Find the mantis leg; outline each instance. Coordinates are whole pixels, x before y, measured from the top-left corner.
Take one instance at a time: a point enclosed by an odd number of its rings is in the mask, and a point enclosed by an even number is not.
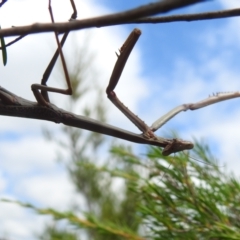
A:
[[[45,71],[42,79],[41,84],[33,84],[31,87],[36,99],[37,100],[39,104],[47,106],[50,101],[49,99],[48,92],[55,92],[70,95],[72,94],[72,91],[71,84],[66,65],[62,49],[63,46],[69,33],[70,32],[65,33],[62,38],[61,43],[59,41],[57,32],[55,32],[55,36],[58,47],[46,70]],[[59,55],[60,53],[61,60],[63,67],[64,72],[66,81],[67,83],[67,89],[61,89],[50,87],[47,86],[46,83],[51,73],[54,66]],[[77,16],[77,12],[74,0],[70,0],[73,9],[73,13],[71,16],[70,21],[75,20]],[[49,10],[52,22],[54,22],[53,13],[52,14],[51,4],[51,0],[49,0]],[[41,90],[41,93],[38,91]]]
[[[144,136],[148,138],[156,138],[156,137],[151,130],[149,126],[136,115],[125,106],[118,98],[114,90],[119,80],[125,65],[130,54],[141,33],[142,32],[138,29],[134,29],[120,49],[120,55],[117,55],[118,57],[111,76],[110,79],[109,84],[107,87],[106,91],[107,95],[110,100],[124,115],[142,131]]]
[[[162,126],[172,118],[179,113],[183,111],[200,109],[201,108],[223,101],[228,100],[234,98],[240,97],[240,92],[222,92],[218,93],[217,93],[201,101],[194,103],[183,104],[176,107],[171,110],[167,113],[161,117],[151,125],[151,129],[153,132],[160,128]]]

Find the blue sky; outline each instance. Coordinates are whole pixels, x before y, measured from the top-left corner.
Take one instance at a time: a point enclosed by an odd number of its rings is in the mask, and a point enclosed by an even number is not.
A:
[[[221,91],[236,91],[240,89],[240,71],[239,67],[240,45],[239,18],[184,23],[179,23],[128,25],[86,30],[92,34],[89,43],[92,50],[97,55],[95,65],[99,72],[95,82],[104,89],[107,85],[112,69],[116,60],[115,52],[122,44],[134,27],[142,29],[142,34],[128,61],[116,91],[121,100],[138,115],[146,121],[149,125],[172,108],[183,103],[195,102],[204,99],[210,94]],[[62,210],[75,199],[81,202],[76,196],[66,173],[56,161],[57,144],[46,142],[42,134],[42,127],[50,128],[58,137],[60,126],[50,123],[40,121],[3,117],[2,115],[0,129],[0,197],[6,197],[25,200],[47,207],[57,206]],[[222,162],[226,163],[228,169],[239,175],[240,171],[239,151],[240,133],[240,120],[239,99],[234,99],[195,111],[183,112],[173,119],[157,132],[158,136],[169,135],[171,130],[177,131],[182,139],[190,140],[194,137],[208,142],[213,153]],[[0,85],[21,96],[34,101],[33,95],[30,89],[31,84],[39,82],[43,72],[56,46],[53,34],[30,35],[8,49],[8,62],[6,67],[0,66],[1,76]],[[46,220],[27,210],[10,204],[0,203],[0,236],[7,236],[11,239],[34,239],[33,232],[39,230]],[[23,25],[35,22],[49,22],[49,16],[47,8],[48,1],[10,0],[0,11],[0,23],[2,28],[14,25]],[[78,19],[115,12],[149,2],[147,1],[112,1],[108,0],[96,1],[75,1],[79,12]],[[239,7],[240,3],[236,0],[219,0],[196,5],[173,12],[176,13],[190,13]],[[138,133],[138,129],[121,114],[105,97],[105,101],[108,111],[108,122],[112,124],[129,130]],[[69,2],[53,0],[53,8],[56,21],[64,21],[69,18],[71,11]],[[64,49],[67,59],[71,59],[76,41],[81,47],[84,34],[82,30],[71,35]],[[51,94],[51,98],[56,105],[63,108],[67,97],[56,94]],[[76,114],[84,106],[90,103],[92,98],[99,97],[94,93],[89,95],[78,104]],[[56,86],[60,83],[55,80],[60,75],[55,72],[51,80],[51,86]],[[145,150],[133,144],[140,152]],[[67,61],[70,66],[72,61]]]

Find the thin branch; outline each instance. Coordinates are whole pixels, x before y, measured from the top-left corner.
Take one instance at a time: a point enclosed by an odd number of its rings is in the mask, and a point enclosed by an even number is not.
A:
[[[193,143],[179,139],[167,139],[159,137],[156,139],[148,139],[142,134],[136,134],[120,128],[107,124],[98,121],[84,116],[78,115],[72,113],[59,108],[51,103],[48,107],[40,105],[38,103],[30,101],[20,97],[1,87],[0,88],[0,115],[16,117],[36,119],[49,121],[57,123],[62,123],[68,126],[85,129],[91,131],[107,135],[129,141],[141,144],[147,144],[164,148],[164,154],[168,155],[174,152],[183,151],[182,147],[184,146],[184,149],[193,149]]]
[[[28,35],[22,35],[18,37],[12,41],[5,45],[5,47],[8,47],[17,42],[23,38],[27,36]],[[2,50],[2,47],[0,47],[0,50]]]
[[[77,17],[77,12],[75,4],[73,0],[70,0],[71,3],[74,11],[73,12],[69,21],[74,21]],[[22,35],[18,37],[12,41],[5,45],[5,47],[8,47],[17,42],[23,38],[27,36],[27,34],[23,35]],[[62,38],[66,38],[69,32],[65,34],[67,35]],[[0,47],[0,50],[2,50],[2,47]],[[5,0],[6,3],[7,0]],[[62,46],[64,44],[63,42]],[[58,55],[58,50],[57,53]],[[0,6],[1,8],[1,4]]]
[[[64,32],[74,30],[78,30],[86,28],[97,27],[101,27],[121,24],[128,23],[131,21],[141,18],[161,13],[165,13],[175,9],[183,7],[199,2],[202,2],[206,0],[165,0],[158,2],[149,4],[129,10],[117,13],[81,20],[65,23],[51,23],[43,24],[37,23],[30,25],[21,27],[9,28],[0,30],[0,37],[5,36],[3,37],[12,36],[16,36],[27,34],[31,34],[43,32],[53,32],[51,31]]]
[[[196,21],[205,20],[218,19],[222,18],[235,17],[240,16],[240,8],[235,8],[237,9],[224,10],[222,11],[206,12],[194,14],[188,14],[176,15],[161,17],[156,17],[142,18],[138,20],[135,21],[131,21],[131,23],[163,23],[181,21]]]
[[[138,20],[134,20],[126,23],[128,24],[137,23],[137,24],[150,23],[156,24],[159,23],[166,23],[173,22],[186,21],[190,22],[191,21],[199,21],[204,20],[219,19],[233,17],[239,17],[240,15],[240,8],[235,8],[237,9],[231,9],[227,10],[210,12],[206,12],[194,14],[189,14],[175,15],[160,17],[156,17],[142,18]],[[5,46],[7,47],[13,44],[28,35],[23,35],[10,42]],[[1,51],[2,47],[0,47]]]

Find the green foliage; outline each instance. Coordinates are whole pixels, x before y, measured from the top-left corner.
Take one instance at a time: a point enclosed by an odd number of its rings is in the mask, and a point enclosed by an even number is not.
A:
[[[127,227],[121,226],[121,227],[114,223],[109,221],[104,221],[100,220],[89,214],[87,214],[85,219],[79,217],[72,212],[61,212],[50,208],[46,209],[42,209],[38,208],[31,204],[22,202],[5,199],[1,199],[1,201],[15,203],[24,207],[34,209],[39,215],[50,215],[56,220],[67,220],[69,224],[70,224],[76,227],[76,229],[84,228],[87,229],[93,229],[106,239],[112,239],[108,236],[114,237],[114,239],[124,239],[143,240],[143,238],[139,236],[132,231]],[[75,233],[70,233],[66,231],[60,229],[60,230],[55,227],[50,227],[48,226],[45,230],[44,234],[40,236],[40,239],[53,239],[51,240],[57,239],[72,240],[79,239]]]
[[[76,229],[87,229],[88,239],[186,239],[240,239],[240,181],[232,174],[228,173],[224,167],[219,165],[210,153],[208,148],[202,144],[196,143],[192,153],[200,162],[193,159],[184,153],[180,153],[175,156],[164,157],[161,153],[161,148],[149,148],[146,155],[141,158],[133,154],[130,148],[115,145],[111,149],[111,163],[98,166],[93,163],[83,163],[79,161],[79,167],[88,172],[92,171],[89,180],[94,176],[95,180],[95,186],[98,191],[96,196],[89,191],[86,195],[97,209],[91,208],[80,217],[74,211],[60,212],[55,209],[39,209],[29,204],[19,203],[23,206],[34,209],[40,214],[52,215],[57,220],[67,220],[68,224]],[[117,179],[122,179],[124,187],[115,192],[108,188],[109,182],[113,183]],[[98,184],[100,180],[109,179],[102,189]],[[115,161],[119,164],[111,164]]]
[[[54,225],[50,226],[47,226],[44,233],[40,236],[39,237],[40,240],[76,240],[78,239],[77,234],[73,232],[73,233],[70,232],[66,229],[59,229]]]
[[[240,216],[240,182],[231,174],[227,174],[225,169],[218,165],[211,155],[207,147],[202,144],[196,143],[194,152],[196,158],[206,163],[200,163],[183,153],[177,155],[172,157],[163,157],[159,148],[150,148],[147,154],[149,161],[138,158],[138,165],[145,168],[145,177],[138,180],[138,185],[134,185],[133,191],[139,195],[140,202],[138,210],[147,229],[148,238],[155,239],[240,239],[239,229],[240,230],[239,218]],[[122,149],[119,149],[119,155],[124,158]],[[125,157],[129,156],[128,152]]]

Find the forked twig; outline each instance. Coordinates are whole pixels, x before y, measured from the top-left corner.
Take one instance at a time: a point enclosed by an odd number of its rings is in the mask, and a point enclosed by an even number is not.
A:
[[[98,17],[88,18],[90,19],[84,19],[68,23],[57,23],[53,24],[51,23],[47,23],[39,24],[39,23],[21,27],[17,27],[13,29],[9,28],[4,29],[0,31],[0,37],[15,36],[26,34],[31,34],[43,32],[50,32],[55,31],[63,33],[63,32],[84,29],[88,28],[97,27],[111,26],[121,24],[128,24],[135,20],[140,18],[147,17],[157,14],[169,12],[169,11],[197,3],[207,1],[205,0],[162,0],[144,5],[125,11],[119,12]]]
[[[5,45],[6,48],[21,40],[23,38],[27,36],[28,35],[22,35],[18,37],[17,38],[10,42]],[[1,50],[4,48],[0,47],[0,51]]]
[[[75,4],[73,0],[70,0],[73,10],[73,15],[72,13],[70,20],[68,21],[72,21],[75,20],[77,17],[77,10]],[[26,35],[21,35],[15,39],[10,42],[9,42],[4,46],[7,47],[8,47],[19,41],[23,38],[27,36],[29,34],[24,34]],[[62,47],[66,39],[69,32],[66,32],[63,37],[61,41],[61,45]],[[57,52],[57,57],[59,54],[58,49],[56,52]],[[7,0],[1,2],[3,2],[3,5],[6,1]],[[0,50],[2,50],[2,47],[0,47]],[[0,6],[1,8],[1,3]],[[44,85],[43,82],[42,84]],[[13,25],[12,27],[14,27]]]
[[[188,22],[195,21],[209,20],[216,19],[228,18],[235,17],[239,17],[240,15],[240,8],[236,8],[234,9],[230,9],[218,11],[207,12],[188,14],[183,14],[166,16],[154,17],[146,17],[135,20],[134,20],[127,22],[122,22],[122,24],[126,24],[138,23],[136,24],[149,23],[156,24],[163,23],[180,22],[184,21]],[[26,34],[18,37],[14,40],[5,45],[7,48],[24,37],[28,35]],[[72,19],[76,19],[76,17],[74,18],[72,14]],[[0,46],[0,50],[2,49]]]

